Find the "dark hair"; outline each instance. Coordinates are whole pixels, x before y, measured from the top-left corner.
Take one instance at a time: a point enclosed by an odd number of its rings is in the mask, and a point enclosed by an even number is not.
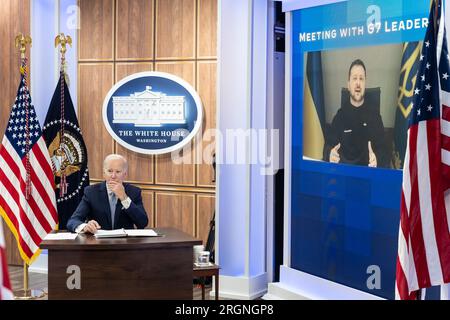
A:
[[[359,59],[357,59],[353,61],[350,66],[348,73],[348,77],[350,80],[351,71],[354,66],[362,66],[364,70],[366,76],[366,69],[365,65],[363,61]]]

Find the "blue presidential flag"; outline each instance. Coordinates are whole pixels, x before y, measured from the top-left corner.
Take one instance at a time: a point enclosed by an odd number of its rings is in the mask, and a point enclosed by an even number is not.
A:
[[[399,84],[398,99],[396,111],[394,132],[393,165],[394,168],[399,169],[403,168],[407,140],[408,118],[413,105],[414,91],[417,79],[417,75],[419,64],[420,49],[421,47],[420,42],[408,42],[403,44],[403,50]]]
[[[56,194],[59,222],[59,229],[65,229],[67,222],[82,199],[84,188],[89,185],[88,160],[87,150],[83,139],[69,90],[67,86],[64,74],[61,73],[60,78],[53,96],[45,121],[43,129],[43,133],[51,159],[52,166],[56,187]]]

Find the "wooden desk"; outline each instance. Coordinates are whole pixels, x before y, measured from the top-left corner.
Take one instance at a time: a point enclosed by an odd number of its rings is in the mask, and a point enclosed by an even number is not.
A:
[[[214,264],[210,266],[206,266],[204,267],[200,266],[196,266],[194,263],[193,269],[193,273],[194,277],[199,277],[200,279],[200,283],[202,291],[202,300],[205,300],[205,277],[214,276],[215,284],[215,300],[218,300],[219,286],[219,271],[220,267],[218,265]]]
[[[42,242],[40,247],[48,250],[48,293],[49,299],[192,299],[192,268],[193,246],[201,244],[201,240],[196,239],[189,235],[173,228],[157,228],[156,233],[165,235],[161,237],[136,237],[97,239],[91,235],[80,235],[74,240],[55,240]],[[69,289],[66,282],[72,274],[67,272],[69,266],[76,266],[80,268],[81,289]]]

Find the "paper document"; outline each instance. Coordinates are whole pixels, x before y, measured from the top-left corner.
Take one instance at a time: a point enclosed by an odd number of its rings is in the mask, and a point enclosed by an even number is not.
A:
[[[137,237],[154,237],[159,235],[153,230],[149,229],[126,229],[125,232],[126,232],[128,236]]]
[[[76,233],[63,232],[61,233],[50,233],[43,239],[46,240],[73,240],[79,235]]]
[[[97,232],[93,235],[97,238],[109,238],[122,237],[126,237],[127,235],[124,229],[117,229],[113,230],[97,230]]]
[[[194,266],[199,267],[209,267],[214,265],[213,263],[209,262],[204,264],[202,263],[194,262]]]
[[[116,229],[114,230],[99,230],[95,233],[95,237],[98,238],[104,238],[125,237],[129,236],[132,237],[154,237],[159,235],[154,231],[150,229]]]

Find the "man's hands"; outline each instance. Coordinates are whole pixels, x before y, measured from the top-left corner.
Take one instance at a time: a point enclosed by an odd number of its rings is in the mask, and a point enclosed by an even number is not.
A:
[[[330,154],[329,161],[332,163],[339,163],[340,161],[339,150],[341,146],[339,142],[335,147],[331,149]],[[371,167],[377,167],[377,159],[376,155],[373,150],[371,145],[371,141],[368,141],[369,161],[368,166]]]
[[[339,163],[340,161],[340,157],[338,151],[341,145],[340,146],[340,142],[339,144],[335,146],[335,147],[331,149],[330,154],[329,161],[333,163]]]
[[[100,230],[101,226],[94,220],[90,220],[83,229],[83,232],[88,233],[94,234],[96,233],[99,228]]]
[[[108,189],[113,192],[120,201],[126,200],[127,196],[125,192],[123,184],[119,182],[113,181],[108,181],[107,184]]]
[[[371,167],[377,167],[377,159],[375,154],[372,149],[371,142],[371,141],[368,142],[369,158],[369,162],[368,166]]]

